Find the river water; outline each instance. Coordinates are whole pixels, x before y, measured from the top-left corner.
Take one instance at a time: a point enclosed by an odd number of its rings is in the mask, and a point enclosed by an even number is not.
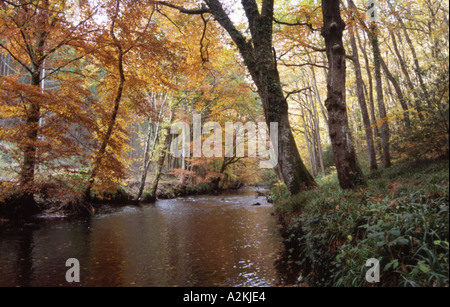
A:
[[[170,287],[174,286],[193,287],[216,286],[271,286],[280,284],[282,277],[274,264],[284,248],[275,216],[271,216],[272,206],[266,202],[264,197],[257,196],[255,189],[248,188],[236,192],[214,196],[199,196],[170,200],[162,200],[153,205],[145,205],[138,207],[128,206],[107,210],[86,219],[39,219],[36,229],[18,227],[0,229],[0,286],[125,286]],[[80,264],[80,283],[67,283],[65,276],[68,269],[65,265],[68,258],[77,258]],[[261,206],[251,206],[258,202]]]

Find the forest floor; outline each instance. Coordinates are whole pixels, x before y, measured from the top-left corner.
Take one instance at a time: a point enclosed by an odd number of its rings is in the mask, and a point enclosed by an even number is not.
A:
[[[277,214],[282,222],[286,248],[285,256],[280,261],[289,268],[292,278],[291,282],[298,285],[327,286],[449,286],[449,160],[438,162],[434,161],[398,164],[390,168],[370,172],[366,171],[367,186],[354,190],[345,191],[341,189],[335,172],[317,179],[319,188],[291,197],[284,195],[285,191],[280,187],[272,188],[270,195],[275,204]],[[381,279],[379,283],[369,284],[365,277],[367,270],[366,261],[371,258],[379,259],[381,268]]]

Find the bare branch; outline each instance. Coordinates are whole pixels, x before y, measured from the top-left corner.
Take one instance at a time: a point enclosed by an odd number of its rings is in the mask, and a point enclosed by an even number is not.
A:
[[[1,43],[0,42],[0,47],[3,49],[17,62],[25,69],[31,74],[32,74],[32,70],[24,63],[17,57],[5,46]]]
[[[209,56],[208,47],[208,43],[205,47],[203,43],[206,38],[207,24],[209,20],[210,19],[205,19],[203,13],[201,16],[204,26],[202,36],[200,42],[200,53],[202,61],[202,63],[205,63],[209,61]],[[203,53],[204,49],[206,53],[206,55],[205,57]]]
[[[220,1],[216,0],[208,0],[208,4],[215,18],[223,28],[227,31],[242,53],[247,55],[253,51],[253,47],[251,43],[247,41],[243,34],[237,29],[221,5]]]
[[[273,21],[278,24],[290,26],[307,26],[311,31],[316,32],[321,31],[321,29],[317,29],[313,28],[312,24],[308,22],[297,22],[293,23],[282,21],[279,20],[274,17],[273,16]]]
[[[311,87],[308,87],[301,89],[289,92],[288,94],[287,92],[286,99],[286,100],[288,99],[290,95],[296,94],[300,93],[304,91],[311,90]]]
[[[210,11],[207,7],[203,7],[195,9],[187,9],[183,7],[172,4],[165,1],[153,1],[151,2],[157,5],[161,5],[176,9],[181,13],[185,14],[196,15],[200,15],[208,13],[210,13]]]
[[[16,4],[11,1],[3,0],[1,1],[12,6],[15,8],[20,8],[28,5],[32,5],[33,4],[30,0],[30,2],[26,2],[21,4]]]
[[[295,64],[284,63],[284,61],[283,61],[279,64],[286,67],[296,67],[313,66],[318,68],[322,68],[327,69],[329,68],[326,66],[313,63],[309,63]]]
[[[170,17],[158,8],[156,8],[156,11],[161,15],[164,17],[170,22],[177,28],[179,32],[183,34],[183,32],[180,27],[180,26],[175,23]]]

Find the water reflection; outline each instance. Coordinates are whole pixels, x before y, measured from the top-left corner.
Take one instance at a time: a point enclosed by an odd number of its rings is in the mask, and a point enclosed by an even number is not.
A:
[[[274,216],[270,215],[272,208],[262,197],[256,197],[255,191],[243,191],[238,195],[204,196],[173,200],[158,201],[155,206],[126,207],[97,215],[89,220],[43,220],[38,230],[8,229],[0,230],[0,286],[269,286],[279,283],[280,276],[274,266],[274,262],[283,247]],[[71,285],[65,282],[65,261],[69,258],[77,258],[80,262],[82,283]],[[256,202],[262,203],[257,208],[250,205]]]

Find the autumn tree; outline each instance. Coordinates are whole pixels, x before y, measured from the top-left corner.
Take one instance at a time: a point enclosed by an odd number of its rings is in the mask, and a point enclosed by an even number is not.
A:
[[[94,10],[80,10],[80,14],[77,20],[72,19],[65,13],[73,8],[68,1],[58,0],[53,1],[47,0],[45,1],[0,1],[0,51],[12,59],[17,65],[18,69],[26,74],[26,77],[20,80],[16,79],[16,90],[9,88],[16,94],[24,109],[21,116],[23,120],[20,148],[22,155],[19,176],[20,191],[18,193],[23,208],[23,212],[32,213],[36,211],[36,203],[34,199],[36,169],[40,162],[37,157],[39,146],[41,142],[39,138],[42,131],[41,122],[44,103],[49,99],[45,90],[41,89],[41,82],[56,74],[65,67],[83,58],[85,54],[70,53],[66,52],[69,47],[77,48],[84,44],[84,40],[91,29],[86,26],[91,18]],[[22,86],[19,91],[20,83],[28,83],[30,86]],[[63,51],[67,56],[61,60],[60,56]],[[45,68],[49,73],[43,74]],[[11,80],[7,81],[11,84]]]
[[[117,0],[115,4],[111,18],[109,33],[110,38],[112,41],[112,45],[115,50],[116,55],[111,57],[117,59],[117,67],[119,78],[116,93],[114,99],[113,108],[107,125],[107,129],[101,141],[100,147],[95,155],[93,166],[87,185],[85,194],[85,198],[89,199],[91,195],[91,190],[101,164],[109,142],[112,135],[118,114],[121,101],[123,94],[126,78],[125,79],[124,62],[124,56],[130,51],[132,47],[126,48],[118,39],[115,32],[116,31],[115,27],[119,14],[121,1]]]
[[[154,159],[153,158],[159,138],[161,125],[164,118],[164,114],[168,104],[168,92],[166,92],[161,94],[157,93],[152,93],[148,99],[150,106],[149,115],[147,121],[148,127],[147,132],[145,136],[145,141],[144,154],[142,164],[140,180],[138,192],[136,198],[137,200],[141,200],[143,195],[148,174],[149,169]],[[152,198],[156,195],[153,193]]]
[[[131,110],[140,110],[139,104],[146,99],[142,95],[142,89],[147,90],[154,81],[149,79],[149,75],[154,74],[161,76],[159,84],[164,85],[168,83],[164,79],[164,73],[169,74],[173,71],[171,67],[178,66],[176,61],[179,57],[175,53],[176,48],[168,43],[164,27],[153,20],[155,9],[151,4],[142,2],[138,10],[135,1],[116,0],[104,6],[108,19],[108,27],[97,37],[97,42],[102,42],[106,47],[99,50],[95,53],[95,57],[107,68],[108,74],[101,86],[107,94],[100,99],[106,99],[106,103],[110,108],[104,117],[103,128],[98,134],[98,146],[92,157],[91,167],[84,197],[89,200],[95,180],[100,176],[105,183],[112,180],[122,180],[127,176],[125,163],[123,155],[123,147],[126,143],[127,126],[131,123],[122,122],[118,124],[118,118]],[[121,113],[121,107],[125,98],[128,104]],[[112,177],[107,174],[116,169],[116,176]],[[173,59],[169,62],[165,59]]]
[[[314,180],[306,168],[300,156],[291,128],[289,121],[288,105],[282,87],[273,46],[273,34],[274,0],[263,0],[260,8],[255,0],[243,0],[242,2],[251,38],[247,38],[243,33],[236,28],[220,1],[216,0],[208,0],[199,8],[189,9],[162,1],[154,1],[156,3],[178,9],[181,13],[201,15],[212,14],[217,22],[226,30],[239,50],[257,88],[263,104],[266,122],[269,127],[271,122],[279,123],[278,134],[279,147],[278,160],[284,180],[291,194],[295,194],[301,191],[315,186]]]

